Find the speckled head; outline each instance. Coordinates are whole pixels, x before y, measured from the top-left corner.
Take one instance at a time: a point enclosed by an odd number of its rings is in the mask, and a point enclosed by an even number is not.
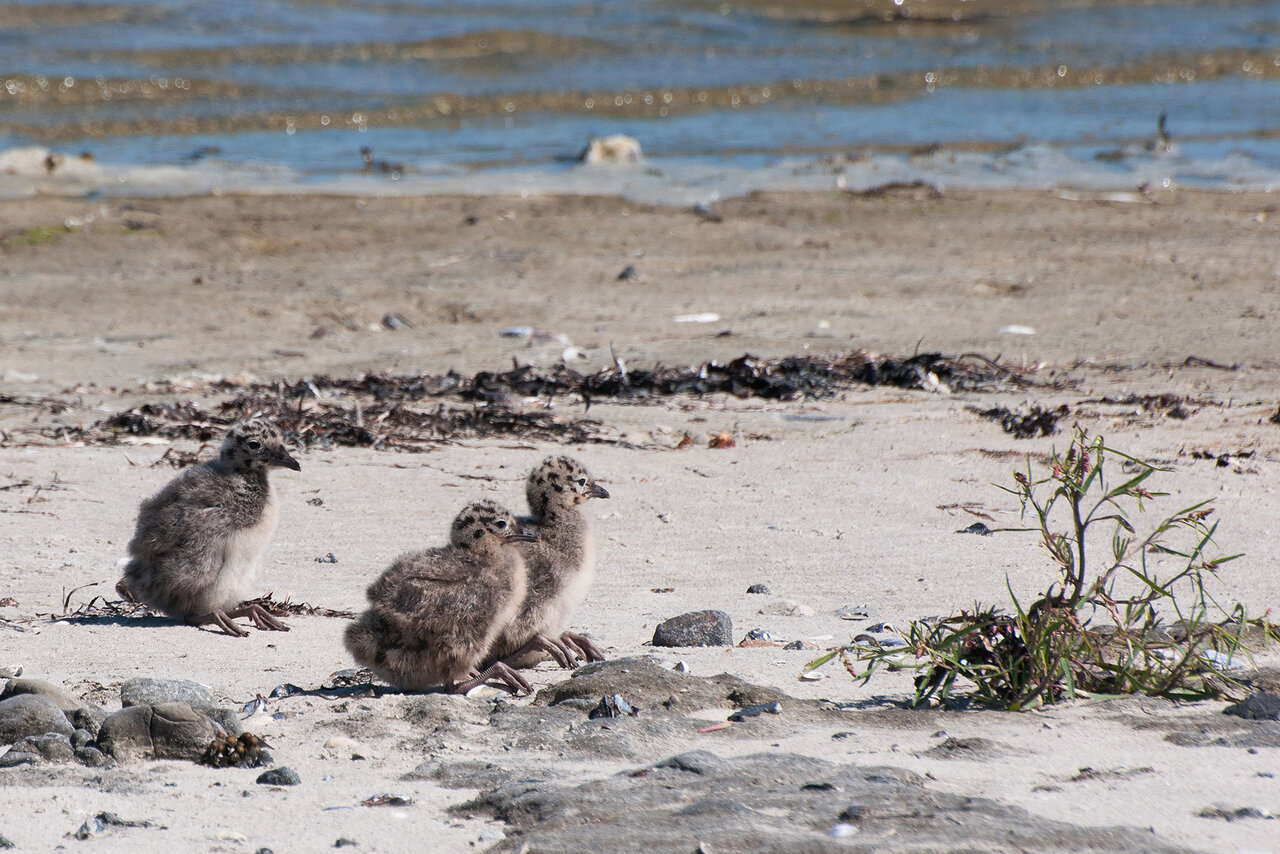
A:
[[[281,432],[272,423],[259,419],[249,419],[233,425],[228,432],[221,446],[220,459],[222,463],[235,470],[243,471],[273,467],[285,467],[296,471],[300,471],[300,464],[287,452]]]
[[[548,457],[531,471],[526,484],[526,497],[535,515],[541,516],[550,508],[567,508],[575,506],[591,498],[610,498],[608,491],[597,483],[582,464],[567,456]]]
[[[456,547],[473,550],[482,550],[506,542],[535,542],[539,539],[537,535],[523,531],[512,513],[494,502],[486,500],[468,504],[452,522],[450,541]]]

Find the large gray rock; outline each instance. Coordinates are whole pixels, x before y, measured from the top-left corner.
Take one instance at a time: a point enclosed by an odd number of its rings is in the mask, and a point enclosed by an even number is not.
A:
[[[68,737],[55,733],[50,733],[39,735],[30,735],[14,743],[12,751],[35,753],[46,761],[60,763],[71,762],[74,758],[74,750]]]
[[[169,702],[156,705],[133,705],[113,714],[105,720],[98,734],[98,746],[105,753],[122,762],[127,762],[145,759],[174,759],[199,760],[215,736],[215,727],[208,717],[193,709],[187,703]]]
[[[62,688],[44,680],[21,677],[11,679],[0,693],[0,702],[15,696],[30,694],[44,696],[52,700],[69,716],[87,705]]]
[[[655,646],[670,647],[720,646],[733,646],[733,633],[731,619],[727,613],[715,609],[687,613],[667,620],[657,626],[652,641]]]
[[[170,680],[147,677],[135,677],[124,682],[121,687],[121,696],[122,706],[127,707],[146,705],[154,706],[174,702],[185,703],[194,710],[208,714],[215,712],[219,707],[209,686],[190,680]]]
[[[18,694],[0,702],[0,745],[10,744],[29,735],[42,735],[46,733],[58,733],[69,737],[73,733],[73,728],[59,705],[47,696],[36,694]]]
[[[488,813],[515,829],[491,851],[535,850],[541,853],[603,851],[619,854],[698,850],[699,843],[714,851],[753,852],[803,851],[809,854],[832,852],[1011,851],[1172,852],[1182,850],[1161,842],[1147,830],[1075,826],[1038,817],[1024,810],[987,799],[929,791],[919,775],[904,769],[833,764],[819,759],[777,752],[730,758],[696,750],[646,767],[570,787],[550,781],[521,780],[499,787],[453,809],[460,814]]]

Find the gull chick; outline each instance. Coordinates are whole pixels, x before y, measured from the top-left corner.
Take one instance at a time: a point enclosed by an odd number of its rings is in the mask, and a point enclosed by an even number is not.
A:
[[[579,506],[591,498],[609,498],[609,492],[599,485],[580,462],[566,456],[549,457],[531,471],[526,482],[526,495],[532,515],[520,521],[539,534],[539,542],[521,546],[528,573],[528,589],[518,615],[504,627],[488,656],[514,667],[528,667],[549,655],[563,667],[571,667],[580,660],[591,661],[605,660],[602,652],[589,638],[563,629],[595,578],[595,546],[589,522]]]
[[[241,637],[249,634],[232,620],[244,616],[260,629],[287,631],[287,627],[258,605],[246,603],[278,521],[278,508],[267,474],[273,466],[299,470],[301,465],[287,452],[279,429],[264,420],[252,419],[234,424],[225,437],[217,458],[188,469],[141,505],[135,533],[129,545],[129,558],[116,589],[123,598],[144,604],[191,625],[214,624],[230,635]]]
[[[499,631],[514,618],[526,592],[525,565],[516,544],[537,541],[537,534],[523,532],[513,514],[491,501],[479,501],[466,506],[452,522],[449,546],[401,555],[367,590],[370,608],[345,630],[345,645],[357,661],[388,682],[404,690],[419,691],[438,685],[451,693],[464,693],[490,679],[500,679],[516,693],[533,691],[529,682],[500,661],[481,672],[479,666]]]

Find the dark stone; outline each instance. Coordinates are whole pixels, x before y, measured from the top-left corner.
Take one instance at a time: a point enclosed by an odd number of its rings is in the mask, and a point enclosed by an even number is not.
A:
[[[78,762],[88,767],[105,767],[112,764],[112,760],[105,754],[95,746],[87,745],[75,750],[75,757]]]
[[[94,741],[94,735],[88,730],[81,728],[77,728],[73,733],[69,741],[74,749],[79,749],[88,745]]]
[[[16,847],[16,844],[3,835],[0,835],[0,849],[12,849]]]
[[[994,533],[984,522],[975,522],[963,529],[957,530],[956,533],[960,533],[975,534],[983,536],[989,536]]]
[[[25,693],[13,696],[0,702],[0,745],[10,744],[29,735],[42,735],[46,733],[58,733],[69,737],[74,731],[65,714],[56,701],[42,694]]]
[[[63,763],[72,761],[74,757],[74,751],[70,740],[67,736],[55,733],[27,736],[14,743],[12,750],[37,754],[45,761],[57,763]]]
[[[127,707],[144,705],[155,706],[166,703],[184,703],[194,710],[209,714],[217,711],[219,707],[209,687],[191,680],[168,680],[149,677],[136,677],[123,683],[121,687],[121,696],[122,706]]]
[[[757,717],[764,713],[775,715],[781,714],[781,704],[776,701],[770,703],[750,705],[738,710],[730,715],[728,720],[735,722],[742,722],[750,718]]]
[[[534,850],[544,854],[558,852],[608,851],[612,854],[650,854],[657,851],[694,851],[700,839],[715,851],[886,852],[950,851],[1103,852],[1139,851],[1167,854],[1178,851],[1147,832],[1124,828],[1079,827],[1038,817],[1025,810],[978,797],[930,791],[918,773],[889,767],[861,767],[779,752],[730,758],[699,751],[674,756],[662,762],[577,785],[523,781],[498,787],[452,809],[457,815],[489,814],[507,824],[507,836],[488,851]],[[839,821],[855,822],[861,847],[830,833]]]
[[[665,647],[725,646],[733,646],[733,633],[731,619],[727,613],[715,609],[688,613],[669,619],[658,625],[653,636],[653,645]]]
[[[1239,703],[1229,706],[1224,710],[1225,714],[1252,720],[1280,720],[1280,696],[1264,691],[1258,691]]]
[[[199,760],[215,736],[215,728],[211,721],[185,703],[167,702],[155,706],[145,705],[130,706],[108,717],[99,732],[98,745],[103,752],[122,762],[153,758]]]
[[[340,837],[335,842],[333,847],[338,848],[352,846],[358,846],[359,843],[352,839],[344,837]]]
[[[638,270],[632,265],[627,265],[616,277],[618,281],[625,281],[637,279],[639,276]]]
[[[767,595],[771,594],[771,590],[768,585],[761,583],[756,583],[747,588],[746,593],[753,594]]]
[[[80,708],[75,710],[68,715],[72,725],[76,728],[88,731],[95,737],[102,723],[108,715],[107,711],[95,705],[85,704]]]
[[[301,784],[302,780],[297,772],[287,766],[281,766],[265,771],[257,777],[256,783],[264,785],[283,786],[292,786]]]
[[[11,750],[0,756],[0,768],[16,767],[21,765],[38,764],[43,760],[37,753],[9,749]]]

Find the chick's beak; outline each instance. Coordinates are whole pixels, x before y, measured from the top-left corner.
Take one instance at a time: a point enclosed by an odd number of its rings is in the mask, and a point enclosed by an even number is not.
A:
[[[605,499],[611,498],[609,492],[603,487],[598,484],[593,482],[590,487],[587,493],[588,497],[602,498]]]
[[[516,542],[540,542],[540,535],[531,529],[521,529],[508,535],[506,539]]]
[[[297,460],[290,455],[285,449],[282,448],[278,449],[271,449],[265,457],[270,464],[291,469],[295,471],[300,471],[301,467]]]

